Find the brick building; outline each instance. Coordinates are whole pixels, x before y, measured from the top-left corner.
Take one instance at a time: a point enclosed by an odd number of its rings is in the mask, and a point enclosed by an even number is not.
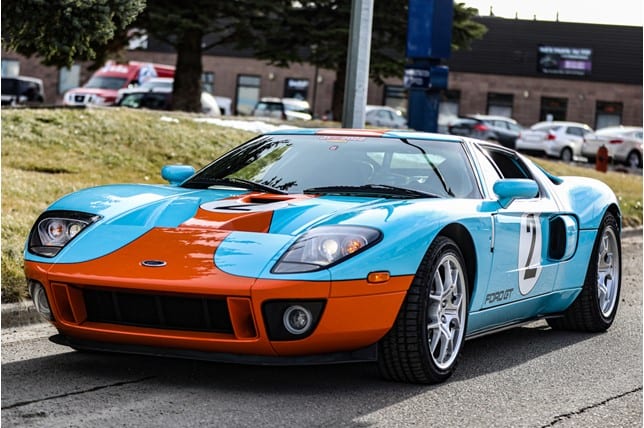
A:
[[[547,118],[584,122],[595,128],[615,124],[642,125],[642,76],[642,27],[636,27],[479,17],[479,21],[489,29],[483,39],[475,41],[470,50],[454,52],[445,63],[450,69],[448,89],[442,95],[440,124],[444,125],[456,115],[482,113],[512,116],[525,126]],[[300,96],[308,100],[318,116],[330,109],[335,74],[333,70],[320,69],[304,64],[295,64],[288,68],[273,67],[252,58],[252,52],[243,52],[219,46],[203,56],[204,86],[216,95],[232,98],[234,110],[242,114],[249,112],[257,99],[264,96]],[[91,74],[80,64],[61,70],[40,65],[37,59],[28,59],[2,50],[2,75],[19,74],[43,78],[46,89],[45,97],[47,103],[60,103],[64,92],[85,82]],[[405,91],[401,79],[386,79],[385,85],[370,84],[367,103],[406,107]],[[150,41],[146,49],[127,51],[127,59],[175,64],[175,55],[169,47]]]

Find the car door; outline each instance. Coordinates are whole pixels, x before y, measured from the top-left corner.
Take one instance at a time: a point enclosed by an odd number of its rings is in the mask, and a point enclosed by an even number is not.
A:
[[[575,155],[581,154],[581,148],[584,140],[584,136],[589,132],[582,127],[576,126],[568,126],[563,136],[564,142],[563,147],[571,147]]]
[[[492,213],[493,233],[491,245],[492,257],[490,273],[484,298],[481,308],[489,308],[539,296],[551,292],[555,282],[557,271],[557,262],[548,258],[549,235],[551,221],[558,216],[558,207],[555,201],[549,197],[544,189],[540,188],[539,194],[535,198],[525,199],[516,199]],[[504,178],[533,178],[528,168],[517,156],[505,151],[489,149],[488,153],[501,172]],[[497,322],[510,321],[515,315],[511,311],[501,313],[500,317],[508,317]]]

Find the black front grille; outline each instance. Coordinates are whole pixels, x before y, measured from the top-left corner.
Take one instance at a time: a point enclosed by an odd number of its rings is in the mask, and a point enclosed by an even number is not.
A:
[[[91,289],[83,289],[88,321],[165,329],[199,331],[233,334],[233,332],[226,301],[222,299],[218,299],[165,295],[143,294],[126,292]]]

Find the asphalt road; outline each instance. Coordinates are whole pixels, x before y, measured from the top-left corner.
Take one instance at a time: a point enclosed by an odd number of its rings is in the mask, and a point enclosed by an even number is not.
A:
[[[147,357],[79,353],[51,343],[46,339],[54,330],[45,324],[2,330],[2,427],[153,427],[206,426],[221,427],[250,426],[361,427],[430,426],[453,427],[642,427],[642,237],[638,236],[623,240],[623,286],[618,315],[612,328],[605,334],[583,334],[552,331],[542,322],[467,342],[456,374],[446,383],[436,386],[409,385],[381,381],[374,364],[282,368],[230,365]]]

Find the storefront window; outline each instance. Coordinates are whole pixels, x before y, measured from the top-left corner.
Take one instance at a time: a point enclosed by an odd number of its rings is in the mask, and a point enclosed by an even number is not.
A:
[[[487,93],[487,115],[493,115],[507,117],[512,117],[513,109],[513,94],[493,93]]]
[[[202,90],[211,94],[214,94],[214,72],[207,71],[202,73]]]
[[[76,88],[80,86],[80,65],[76,64],[72,64],[71,68],[59,68],[58,91],[59,94],[63,94],[67,91],[71,89]]]
[[[297,78],[286,78],[285,81],[284,93],[284,97],[289,98],[293,98],[301,100],[307,100],[308,95],[309,83],[309,79]]]
[[[595,129],[599,129],[611,126],[619,126],[622,122],[622,118],[623,104],[620,102],[613,102],[597,101],[596,106]]]
[[[550,121],[554,120],[561,121],[565,121],[567,112],[567,98],[559,98],[541,97],[540,121]]]
[[[261,78],[259,76],[247,75],[239,75],[237,80],[236,99],[236,103],[235,107],[237,114],[244,115],[250,115],[254,107],[259,100]]]

